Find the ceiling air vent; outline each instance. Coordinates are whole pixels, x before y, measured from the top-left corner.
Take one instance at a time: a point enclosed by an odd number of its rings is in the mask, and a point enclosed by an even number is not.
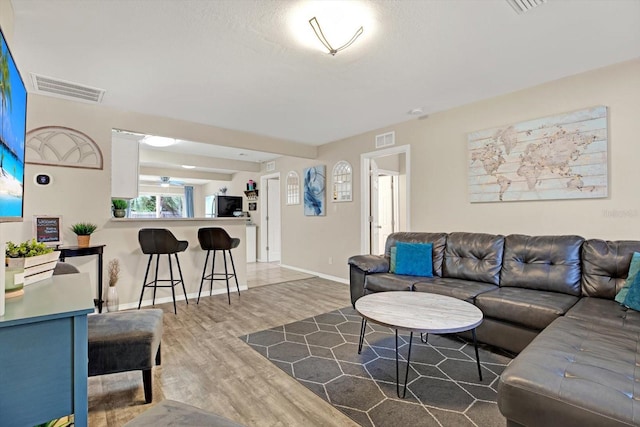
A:
[[[395,144],[395,133],[394,131],[386,133],[377,135],[376,134],[375,141],[375,147],[377,148],[381,148],[391,146]]]
[[[524,13],[546,2],[548,0],[506,0],[513,8],[518,14]]]
[[[96,103],[101,103],[105,90],[82,85],[75,83],[31,73],[33,85],[36,91],[46,95],[56,96],[75,100],[79,100]]]
[[[275,161],[270,161],[266,163],[266,170],[267,172],[274,171],[275,169]]]

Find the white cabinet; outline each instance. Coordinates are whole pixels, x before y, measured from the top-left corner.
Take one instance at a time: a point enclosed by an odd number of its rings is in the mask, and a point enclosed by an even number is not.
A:
[[[112,142],[111,175],[111,197],[115,198],[130,199],[138,197],[139,165],[139,143],[135,141],[113,137]]]
[[[246,248],[247,252],[246,261],[248,263],[252,262],[256,262],[257,252],[257,244],[256,240],[257,236],[257,227],[254,223],[254,225],[246,225]]]

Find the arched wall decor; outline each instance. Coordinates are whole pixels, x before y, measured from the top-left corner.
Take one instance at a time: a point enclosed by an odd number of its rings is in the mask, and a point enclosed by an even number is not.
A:
[[[103,157],[100,148],[89,136],[77,130],[65,127],[55,126],[46,126],[31,130],[27,133],[26,144],[26,163],[33,164],[92,169],[103,169]]]
[[[334,202],[345,202],[352,201],[352,167],[350,163],[346,161],[338,161],[334,167],[332,175],[333,179],[333,193],[332,197]]]
[[[300,188],[299,177],[296,171],[291,171],[287,174],[286,183],[286,205],[296,205],[300,204]]]

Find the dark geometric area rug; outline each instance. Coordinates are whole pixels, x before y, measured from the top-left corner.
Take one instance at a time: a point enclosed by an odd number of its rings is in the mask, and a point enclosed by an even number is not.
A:
[[[421,343],[419,334],[414,334],[406,398],[400,400],[396,393],[395,330],[369,322],[361,355],[357,353],[361,322],[361,318],[353,308],[349,307],[241,337],[246,343],[319,396],[330,403],[362,426],[473,426],[484,427],[505,426],[506,422],[496,406],[498,377],[511,361],[510,356],[492,347],[479,345],[483,381],[479,380],[473,344],[453,335],[440,336],[430,335],[427,344]],[[409,334],[401,331],[400,360],[406,361]],[[405,371],[406,363],[400,363],[401,376]]]

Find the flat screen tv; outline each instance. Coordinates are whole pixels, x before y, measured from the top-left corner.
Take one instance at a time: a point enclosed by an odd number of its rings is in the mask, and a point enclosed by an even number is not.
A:
[[[243,198],[240,196],[227,196],[218,195],[216,198],[216,209],[215,211],[216,217],[235,217],[234,212],[242,212]]]
[[[0,183],[0,222],[21,221],[23,216],[24,178],[25,144],[26,126],[27,91],[1,29],[0,30]]]

